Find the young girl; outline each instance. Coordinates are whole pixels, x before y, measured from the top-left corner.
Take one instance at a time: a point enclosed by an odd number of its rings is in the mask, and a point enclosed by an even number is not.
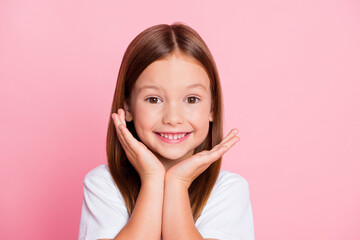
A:
[[[222,135],[222,101],[219,77],[215,63],[209,49],[198,33],[188,26],[180,23],[170,25],[162,24],[151,27],[140,33],[129,45],[124,55],[120,68],[113,100],[107,136],[107,153],[108,165],[103,164],[90,171],[84,179],[84,195],[78,240],[89,239],[168,240],[176,240],[219,239],[223,240],[254,239],[253,217],[247,181],[239,175],[220,169],[222,155],[239,141],[236,128],[232,130],[224,139]]]

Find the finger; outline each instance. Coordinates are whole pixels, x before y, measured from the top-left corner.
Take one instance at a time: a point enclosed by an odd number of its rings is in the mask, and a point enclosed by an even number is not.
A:
[[[112,112],[112,116],[111,114],[116,130],[120,124],[122,124],[120,119],[118,115],[119,114],[113,113]]]
[[[233,137],[236,136],[237,132],[238,134],[238,130],[234,128],[235,129],[232,129],[224,139],[218,144],[213,148],[219,148],[221,146]]]
[[[224,139],[223,137],[223,139],[219,145],[220,145],[227,141],[237,134],[238,132],[238,130],[236,129],[232,129]]]
[[[134,138],[132,134],[124,125],[120,125],[120,129],[123,137],[124,137],[125,141],[126,141],[133,152],[137,152],[136,151],[140,146],[140,144],[138,140]]]
[[[221,148],[225,148],[225,152],[227,151],[237,143],[240,139],[238,136],[233,136],[232,138],[228,139],[228,141],[220,145],[215,148],[214,148],[209,152],[211,153],[215,151],[217,151]]]
[[[199,156],[199,161],[201,165],[205,166],[206,168],[211,164],[222,157],[224,153],[228,151],[233,145],[237,143],[240,139],[238,136],[234,135],[229,139],[221,144],[218,145],[209,151],[203,151],[197,154],[198,158]]]
[[[113,113],[112,116],[114,123],[118,138],[121,144],[125,151],[129,151],[127,150],[131,148],[130,147],[126,141],[120,129],[120,125],[122,125],[122,124],[118,115],[119,114]]]
[[[122,123],[122,124],[126,126],[125,113],[125,111],[124,110],[120,108],[119,110],[118,108],[118,112],[120,119],[120,120]]]
[[[126,137],[125,139],[124,132],[124,131],[128,131],[129,132],[126,127],[122,124],[120,125],[119,125],[118,129],[121,140],[122,145],[126,153],[127,152],[129,154],[135,154],[135,152],[133,148],[129,142],[128,141]]]
[[[210,150],[212,151],[207,152],[207,154],[201,155],[200,159],[201,158],[202,158],[201,161],[203,161],[203,164],[208,166],[209,165],[222,157],[222,156],[228,149],[228,147],[227,146],[223,146],[216,149]]]
[[[220,147],[225,146],[229,149],[236,143],[241,139],[239,137],[235,135],[236,136],[233,136],[225,142],[223,142],[220,146]]]
[[[226,146],[227,147],[227,151],[228,150],[232,147],[238,142],[239,142],[240,138],[238,136],[234,136],[226,142],[222,144],[222,146]]]

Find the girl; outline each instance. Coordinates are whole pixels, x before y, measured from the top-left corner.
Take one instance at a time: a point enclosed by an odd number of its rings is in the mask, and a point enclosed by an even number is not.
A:
[[[79,232],[79,239],[126,239],[181,240],[212,239],[230,240],[241,239],[254,239],[253,219],[247,180],[239,175],[220,169],[222,155],[240,140],[234,128],[227,136],[222,139],[222,116],[221,91],[219,77],[214,60],[207,46],[198,33],[188,26],[180,23],[170,25],[162,24],[151,27],[140,33],[129,45],[124,55],[120,68],[113,101],[107,136],[107,152],[108,166],[104,164],[91,170],[84,179],[84,195]]]

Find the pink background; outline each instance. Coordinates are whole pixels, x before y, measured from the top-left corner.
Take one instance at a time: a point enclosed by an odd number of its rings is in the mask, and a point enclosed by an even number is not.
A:
[[[123,1],[13,1],[0,2],[0,107],[1,111],[0,138],[0,239],[77,239],[82,200],[82,181],[88,171],[105,162],[105,139],[110,108],[119,67],[125,48],[139,32],[154,24],[181,21],[196,29],[210,47],[218,66],[223,87],[225,111],[225,129],[239,127],[240,143],[224,156],[223,168],[240,174],[249,181],[253,209],[256,239],[293,240],[314,239],[360,239],[360,149],[360,25],[359,2],[347,0],[327,1],[289,1],[285,0],[267,1],[145,1],[132,3]]]

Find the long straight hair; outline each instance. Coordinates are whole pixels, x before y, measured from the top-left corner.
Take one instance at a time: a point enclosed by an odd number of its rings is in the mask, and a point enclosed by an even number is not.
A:
[[[201,63],[206,71],[210,81],[211,94],[212,100],[213,122],[209,122],[209,130],[206,139],[195,149],[194,154],[206,150],[210,150],[216,145],[221,142],[223,136],[222,103],[221,88],[218,73],[215,62],[208,47],[198,33],[190,27],[180,22],[176,22],[170,25],[161,24],[150,27],[146,29],[136,36],[126,50],[119,71],[108,124],[106,147],[108,163],[111,175],[114,180],[124,199],[129,216],[132,214],[141,186],[141,181],[137,172],[128,159],[117,137],[116,130],[111,117],[111,113],[116,113],[119,108],[124,108],[124,103],[128,102],[136,81],[145,68],[155,61],[165,57],[176,51],[191,57]],[[193,181],[188,190],[189,196],[194,222],[198,219],[209,197],[220,171],[221,163],[221,158],[212,164]],[[137,140],[141,141],[137,135],[134,126],[133,121],[127,123],[128,129]]]

